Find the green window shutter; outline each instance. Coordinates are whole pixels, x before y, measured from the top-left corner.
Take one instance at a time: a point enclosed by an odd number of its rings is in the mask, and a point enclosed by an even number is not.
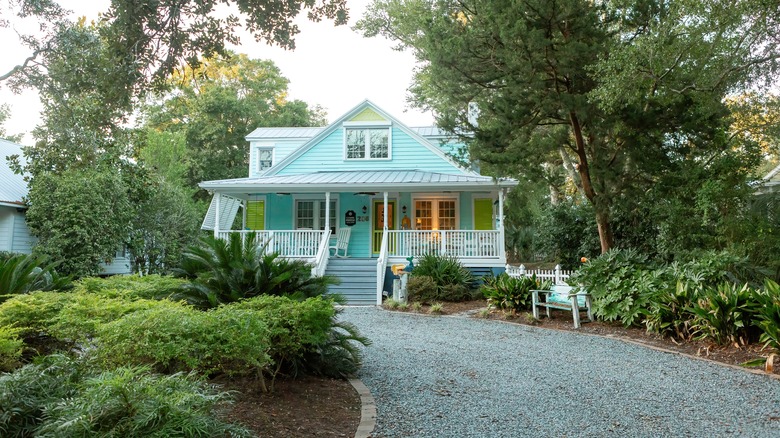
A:
[[[493,200],[488,198],[482,198],[480,199],[474,199],[474,230],[493,230]]]
[[[251,230],[265,230],[265,200],[260,200],[258,201],[248,201],[246,213],[246,227]]]

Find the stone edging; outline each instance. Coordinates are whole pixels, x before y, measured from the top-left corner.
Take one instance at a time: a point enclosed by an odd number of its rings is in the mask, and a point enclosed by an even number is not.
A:
[[[620,341],[653,350],[669,354],[673,354],[692,359],[710,363],[716,365],[742,371],[759,376],[763,376],[780,381],[780,374],[770,374],[758,369],[752,369],[733,364],[726,363],[707,358],[657,346],[630,338],[617,335],[603,335],[592,333],[579,332],[575,330],[567,330],[554,328],[534,326],[526,324],[515,323],[507,321],[478,318],[485,321],[489,321],[516,326],[521,326],[539,330],[544,330],[565,333],[572,333],[576,335],[588,336],[600,338]],[[432,315],[417,313],[397,312],[378,306],[376,306],[385,311],[395,313],[401,313],[426,317],[432,317],[436,316],[443,317],[457,317],[469,319],[474,318],[468,316],[448,315]]]
[[[376,418],[377,412],[374,398],[370,391],[360,379],[350,379],[349,381],[360,396],[361,404],[361,418],[354,438],[369,438],[373,432],[376,425]]]

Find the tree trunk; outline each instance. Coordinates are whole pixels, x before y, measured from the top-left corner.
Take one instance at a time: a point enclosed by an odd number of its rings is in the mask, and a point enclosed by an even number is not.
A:
[[[582,134],[582,127],[575,112],[570,112],[570,121],[575,139],[576,151],[579,159],[579,163],[576,167],[579,173],[583,192],[594,207],[596,214],[596,219],[602,254],[611,249],[614,244],[614,238],[609,217],[609,206],[604,197],[596,192],[593,186],[589,170],[589,165],[584,138]]]

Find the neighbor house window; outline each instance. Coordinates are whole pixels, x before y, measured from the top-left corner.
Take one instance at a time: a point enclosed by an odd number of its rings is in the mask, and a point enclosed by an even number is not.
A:
[[[296,229],[325,230],[325,200],[296,200],[296,217],[295,219]],[[335,234],[337,227],[337,205],[336,200],[331,200],[330,205],[330,226],[331,232]]]
[[[388,159],[390,156],[390,128],[348,128],[345,130],[346,146],[345,155],[347,159]]]
[[[256,148],[256,170],[259,172],[263,171],[273,166],[273,148]]]

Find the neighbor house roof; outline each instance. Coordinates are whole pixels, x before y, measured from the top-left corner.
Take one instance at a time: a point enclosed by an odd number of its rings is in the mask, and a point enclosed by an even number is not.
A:
[[[418,191],[431,190],[473,190],[515,186],[519,183],[513,179],[496,179],[486,176],[459,174],[446,174],[416,170],[401,171],[395,170],[372,171],[362,170],[360,171],[327,171],[296,175],[277,175],[202,182],[199,187],[210,190],[217,189],[221,192],[242,192],[259,190],[273,192],[294,192],[353,191],[396,191],[413,189]]]
[[[0,139],[0,205],[17,206],[24,206],[23,198],[27,195],[28,191],[26,182],[24,180],[22,175],[16,174],[11,170],[8,164],[7,157],[13,155],[17,155],[22,156],[22,146],[9,141]]]

